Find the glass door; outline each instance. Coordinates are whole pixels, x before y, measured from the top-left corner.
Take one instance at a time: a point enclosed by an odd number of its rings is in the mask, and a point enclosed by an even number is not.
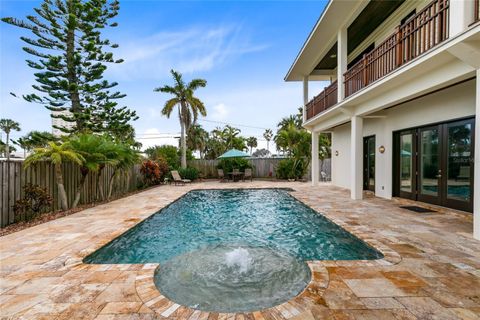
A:
[[[415,188],[416,168],[414,159],[415,153],[414,149],[415,145],[415,132],[410,131],[400,133],[399,140],[399,156],[398,154],[399,163],[398,167],[399,193],[401,197],[408,198],[415,198],[415,193],[414,186]]]
[[[446,158],[445,173],[445,200],[446,205],[464,210],[471,211],[473,208],[472,194],[473,188],[473,149],[474,127],[473,119],[469,120],[451,123],[447,124],[445,130]]]
[[[418,135],[418,160],[418,200],[438,204],[440,204],[441,191],[439,188],[441,184],[442,173],[440,159],[440,126],[434,126],[420,129]]]
[[[473,190],[474,134],[475,128],[474,118],[465,120],[456,121],[398,132],[394,134],[394,195],[402,197],[440,205],[470,212],[473,210]]]
[[[368,190],[375,191],[375,136],[368,137],[364,137],[364,159],[363,163],[364,169],[364,174],[363,178],[364,184],[364,190]]]

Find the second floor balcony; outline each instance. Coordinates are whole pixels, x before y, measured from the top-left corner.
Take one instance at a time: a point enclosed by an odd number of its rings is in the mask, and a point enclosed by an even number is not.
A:
[[[390,34],[382,39],[380,43],[358,58],[347,67],[345,72],[338,71],[338,79],[332,83],[305,105],[305,113],[306,121],[330,108],[340,102],[384,78],[403,66],[410,63],[447,40],[451,34],[450,27],[451,27],[450,0],[433,0],[414,14],[405,19]],[[474,12],[470,11],[472,15],[471,25],[477,25],[480,19],[480,0],[474,0],[470,3]],[[336,57],[337,50],[332,53],[333,47],[327,56]],[[337,72],[331,67],[333,72]]]
[[[404,64],[408,63],[448,38],[449,18],[448,12],[449,8],[448,0],[435,0],[396,29],[396,31],[370,52],[364,55],[363,58],[344,73],[345,96],[347,97],[362,89],[392,72]]]

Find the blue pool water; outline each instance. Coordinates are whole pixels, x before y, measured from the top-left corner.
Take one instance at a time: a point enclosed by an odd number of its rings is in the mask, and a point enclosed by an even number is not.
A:
[[[234,190],[214,190],[192,191],[84,259],[88,263],[161,263],[155,272],[154,281],[162,295],[179,304],[203,311],[228,312],[247,312],[268,308],[288,301],[302,292],[310,282],[312,275],[305,261],[326,259],[330,260],[371,259],[381,258],[381,254],[344,230],[289,195],[287,190],[271,189],[238,189]]]
[[[383,257],[380,253],[288,194],[288,190],[274,189],[237,189],[233,190],[205,190],[191,191],[178,200],[85,258],[86,263],[112,264],[119,263],[163,263],[178,255],[219,245],[233,245],[268,248],[272,250],[285,253],[302,261],[313,260],[340,260],[377,259]]]

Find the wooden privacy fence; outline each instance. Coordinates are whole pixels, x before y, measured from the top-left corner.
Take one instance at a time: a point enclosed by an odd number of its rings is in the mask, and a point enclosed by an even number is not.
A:
[[[285,158],[253,158],[249,159],[250,163],[254,166],[253,172],[253,176],[257,178],[266,178],[271,176],[269,174],[272,167],[272,177],[276,177],[276,169],[279,162]],[[194,160],[190,160],[188,163],[189,166],[197,168],[203,175],[204,177],[209,178],[217,177],[217,166],[220,160],[209,160],[198,159]],[[325,159],[324,161],[320,160],[320,172],[324,172],[327,177],[331,177],[331,170],[330,159]],[[311,165],[305,177],[308,179],[312,176],[310,175]]]
[[[59,199],[54,167],[50,162],[42,162],[25,169],[23,166],[23,161],[0,161],[0,207],[1,211],[0,218],[0,226],[2,227],[23,220],[27,217],[21,216],[15,216],[13,209],[15,202],[23,197],[23,186],[29,183],[46,188],[47,192],[52,196],[53,200],[50,210],[53,211],[61,208]],[[118,173],[114,179],[111,198],[115,198],[137,189],[137,183],[141,176],[140,171],[140,166],[136,165],[130,169],[127,173]],[[80,170],[78,165],[71,163],[64,163],[62,172],[69,205],[73,203],[75,192],[80,180]],[[79,204],[87,204],[95,202],[97,193],[96,173],[90,173],[87,177],[81,196]],[[110,179],[113,172],[113,167],[107,165],[103,170],[100,176],[100,186],[103,188],[105,196],[108,194]]]

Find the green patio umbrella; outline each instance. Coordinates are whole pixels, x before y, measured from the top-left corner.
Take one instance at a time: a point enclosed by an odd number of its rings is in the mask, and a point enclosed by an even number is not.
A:
[[[229,150],[220,156],[219,155],[218,159],[231,158],[242,158],[249,157],[251,156],[239,150],[235,149],[230,149],[232,150]]]

